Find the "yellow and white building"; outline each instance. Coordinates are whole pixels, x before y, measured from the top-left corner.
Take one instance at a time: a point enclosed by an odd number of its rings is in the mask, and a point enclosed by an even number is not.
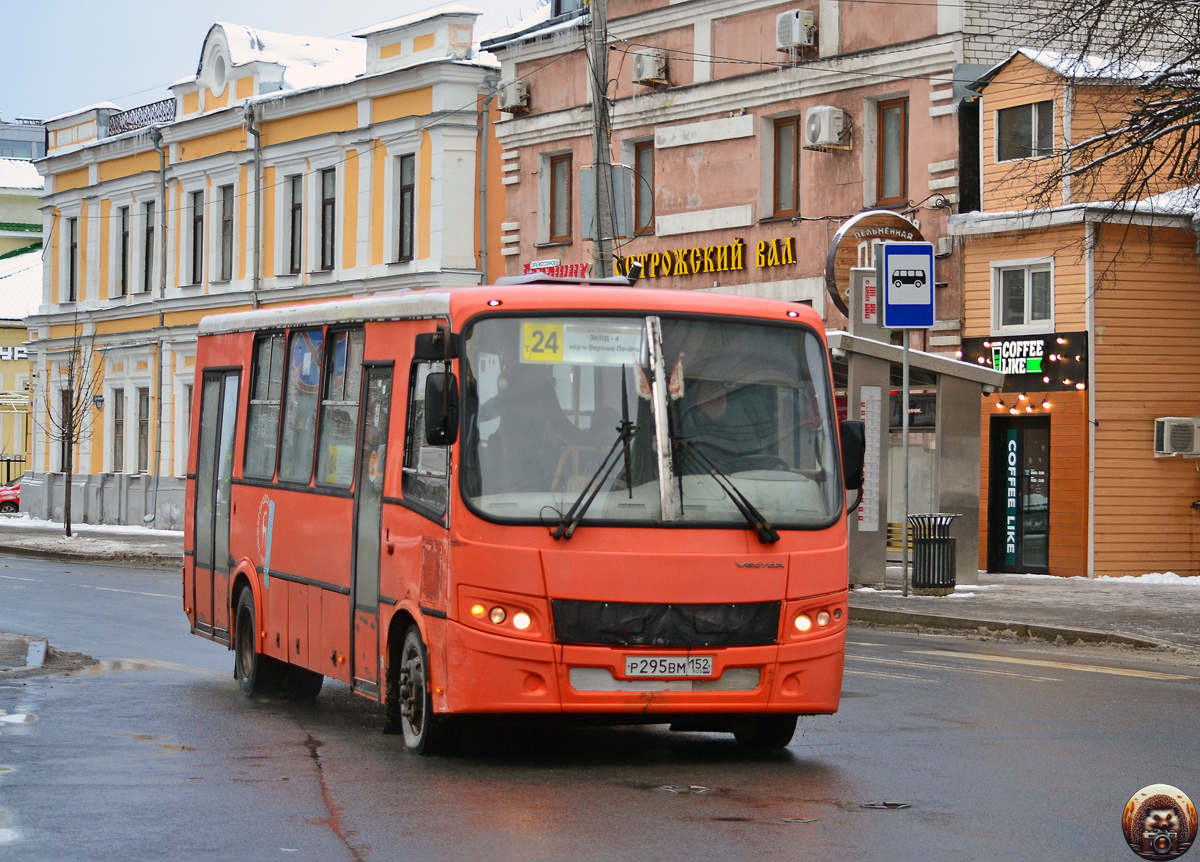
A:
[[[66,350],[80,342],[93,353],[99,380],[91,420],[75,453],[73,517],[92,523],[140,523],[153,509],[157,527],[181,528],[197,322],[209,313],[383,291],[481,283],[490,260],[499,264],[501,205],[485,206],[486,188],[501,196],[500,150],[493,139],[486,159],[490,80],[497,66],[473,50],[476,9],[450,5],[364,29],[351,42],[292,36],[218,22],[204,40],[196,73],[172,85],[173,99],[124,112],[104,104],[46,121],[48,150],[38,166],[45,178],[44,223],[47,246],[42,305],[28,324],[38,430],[23,488],[23,508],[41,517],[60,518],[64,491],[63,448],[46,433],[48,404],[61,404]]]

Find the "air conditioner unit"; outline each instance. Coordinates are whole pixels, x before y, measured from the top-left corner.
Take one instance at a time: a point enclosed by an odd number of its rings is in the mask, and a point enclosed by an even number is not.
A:
[[[793,10],[777,15],[776,24],[777,50],[782,51],[790,51],[796,48],[805,47],[811,47],[814,43],[814,37],[816,30],[815,17],[812,12],[801,10]]]
[[[522,79],[509,79],[500,83],[499,90],[499,110],[507,112],[516,113],[528,110],[529,104],[529,93],[527,83]]]
[[[634,83],[649,84],[668,84],[666,51],[658,47],[634,52],[632,63],[632,79]]]
[[[1200,456],[1200,417],[1162,417],[1155,419],[1154,453],[1156,457],[1185,456]]]
[[[804,147],[808,149],[819,149],[842,146],[847,139],[850,127],[849,117],[842,109],[831,106],[817,106],[808,109],[805,113],[804,134]]]

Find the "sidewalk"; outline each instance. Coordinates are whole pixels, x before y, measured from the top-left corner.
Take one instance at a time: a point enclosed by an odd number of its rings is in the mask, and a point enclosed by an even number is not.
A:
[[[1200,654],[1200,577],[1182,578],[1173,574],[1120,578],[1089,579],[1030,575],[980,574],[980,585],[960,587],[947,597],[901,596],[899,566],[888,567],[886,588],[863,588],[850,593],[850,621],[877,625],[908,626],[978,632],[982,629],[997,637],[1036,637],[1048,640],[1107,642],[1150,648],[1184,649]],[[137,526],[79,525],[69,540],[63,534],[63,525],[21,517],[0,517],[0,553],[96,564],[176,570],[182,566],[182,533]]]
[[[1061,578],[1052,576],[979,574],[980,585],[958,587],[953,595],[941,597],[901,595],[899,566],[889,567],[886,590],[862,588],[850,594],[850,619],[855,621],[885,625],[909,625],[956,630],[986,630],[993,636],[1031,636],[1051,640],[1122,643],[1133,646],[1183,649],[1200,653],[1200,577],[1183,578],[1171,573],[1118,578]]]
[[[16,516],[0,516],[0,553],[85,563],[119,565],[137,568],[178,569],[182,567],[183,532],[179,531],[157,530],[148,527],[80,524],[72,527],[73,537],[64,536],[64,524]]]

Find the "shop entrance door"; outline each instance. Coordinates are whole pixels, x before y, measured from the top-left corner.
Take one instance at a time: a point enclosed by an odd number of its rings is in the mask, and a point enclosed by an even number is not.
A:
[[[1049,517],[1050,418],[1046,417],[994,417],[991,426],[988,549],[988,569],[995,572],[1049,573]]]

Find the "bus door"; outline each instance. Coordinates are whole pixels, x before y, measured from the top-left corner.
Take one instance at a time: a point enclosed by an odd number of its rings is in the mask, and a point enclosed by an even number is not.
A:
[[[351,653],[353,657],[352,680],[355,688],[371,694],[377,694],[379,681],[379,587],[382,503],[386,461],[393,372],[391,364],[364,364],[362,414],[354,509],[352,600],[353,616]]]
[[[239,376],[237,370],[204,371],[202,385],[197,464],[194,537],[194,603],[197,628],[227,642],[229,634],[228,586],[230,565],[229,544],[233,454],[237,413]]]

